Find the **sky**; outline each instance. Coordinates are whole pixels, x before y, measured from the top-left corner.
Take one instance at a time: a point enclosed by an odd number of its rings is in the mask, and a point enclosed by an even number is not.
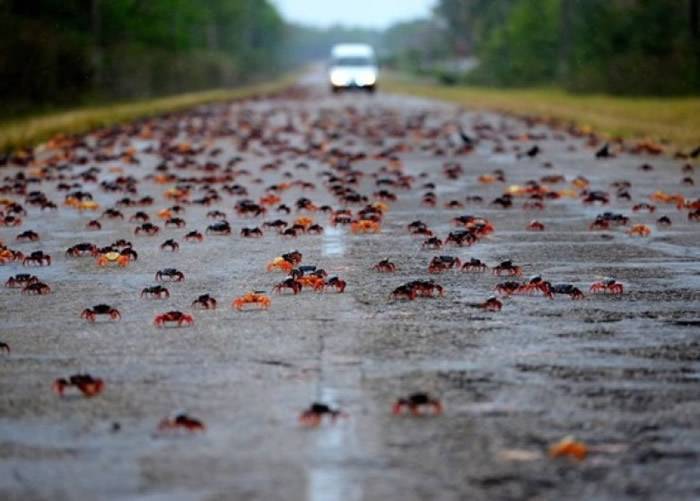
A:
[[[325,27],[335,24],[375,28],[385,28],[396,22],[428,16],[437,0],[272,0],[287,20],[300,23]]]

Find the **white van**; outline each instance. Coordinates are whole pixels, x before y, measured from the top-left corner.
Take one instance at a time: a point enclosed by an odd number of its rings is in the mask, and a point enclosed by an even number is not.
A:
[[[333,47],[331,54],[331,61],[329,71],[329,79],[333,93],[345,89],[363,89],[371,92],[375,92],[378,73],[378,69],[373,48],[365,44],[338,44]]]

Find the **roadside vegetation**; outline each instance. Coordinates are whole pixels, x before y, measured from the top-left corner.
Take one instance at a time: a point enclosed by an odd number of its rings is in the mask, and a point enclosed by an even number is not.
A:
[[[679,148],[697,148],[700,144],[700,97],[648,98],[571,93],[561,89],[549,88],[503,89],[473,86],[448,86],[394,75],[382,81],[382,88],[387,91],[452,101],[471,109],[478,109],[557,119],[613,137],[633,138],[667,142]]]
[[[214,102],[229,101],[281,90],[292,85],[297,77],[292,74],[268,83],[232,88],[182,94],[173,96],[106,105],[92,106],[16,119],[0,124],[0,152],[8,152],[41,143],[59,134],[66,135],[85,133],[98,128],[106,127],[128,121],[182,110],[196,106]]]

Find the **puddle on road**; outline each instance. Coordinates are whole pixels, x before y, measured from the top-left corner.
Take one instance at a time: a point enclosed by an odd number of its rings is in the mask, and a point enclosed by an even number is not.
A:
[[[327,227],[324,232],[322,244],[322,254],[324,257],[335,256],[344,256],[346,248],[345,239],[346,235],[342,230],[331,227]]]

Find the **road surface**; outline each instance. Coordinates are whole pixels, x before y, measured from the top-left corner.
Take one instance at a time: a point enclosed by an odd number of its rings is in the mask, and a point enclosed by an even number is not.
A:
[[[688,499],[700,498],[700,231],[675,205],[656,203],[655,213],[631,210],[657,190],[698,198],[698,189],[681,184],[683,160],[625,153],[597,161],[587,138],[505,116],[461,110],[450,104],[384,94],[331,96],[325,89],[305,82],[294,92],[208,107],[95,135],[65,149],[74,155],[43,171],[43,181],[26,185],[26,192],[41,190],[59,209],[49,211],[27,204],[24,195],[3,193],[28,209],[20,227],[0,227],[0,241],[26,254],[40,249],[54,258],[50,267],[25,267],[13,262],[0,267],[0,279],[30,271],[53,289],[50,295],[28,296],[13,288],[0,288],[0,337],[13,351],[0,355],[0,499],[263,499],[267,500]],[[328,213],[295,211],[299,197],[338,209],[342,204],[328,190],[329,175],[347,175],[338,152],[367,154],[349,166],[362,173],[351,187],[371,200],[381,188],[395,193],[378,234],[353,235],[347,226],[330,226]],[[520,282],[537,273],[553,283],[572,283],[587,296],[578,302],[558,294],[552,301],[539,294],[504,297],[502,312],[486,312],[474,306],[492,295],[497,284],[513,278],[456,271],[430,275],[427,263],[437,255],[477,258],[492,266],[509,259],[524,269]],[[272,294],[272,288],[285,274],[264,271],[270,259],[297,248],[306,265],[316,265],[347,281],[345,293]],[[496,230],[472,246],[425,250],[406,224],[421,219],[440,239],[456,229],[451,219],[468,213],[489,219]],[[176,183],[157,184],[151,175],[172,173],[183,181],[226,174],[232,177],[191,185],[190,202],[215,189],[221,199],[209,206],[183,203],[186,228],[164,228],[157,212],[176,203],[162,195]],[[510,210],[489,203],[510,186],[555,175],[565,176],[550,189],[572,195],[545,201],[543,210],[521,208],[528,198],[516,197]],[[97,266],[94,257],[68,258],[65,249],[82,241],[104,246],[121,238],[132,241],[139,258],[125,268]],[[258,201],[268,186],[301,180],[315,184],[315,191],[295,185],[279,194],[293,213],[243,219],[232,209],[243,197]],[[268,228],[261,239],[241,239],[239,230],[279,218],[291,222],[306,215],[324,227],[325,233],[284,239]],[[50,390],[53,380],[83,371],[105,380],[104,391],[93,399],[71,394],[61,398]],[[445,406],[442,416],[392,416],[395,399],[419,391],[439,397]],[[445,297],[395,301],[389,294],[402,283],[430,277],[445,288]],[[316,400],[341,409],[347,416],[314,429],[300,426],[298,414]],[[167,284],[170,299],[142,299],[139,294],[162,268],[176,268],[186,274],[184,282]],[[121,208],[125,220],[101,218],[101,231],[87,231],[85,224],[124,197],[137,198],[153,196],[153,206]],[[205,422],[205,433],[158,433],[158,422],[182,411]],[[185,243],[184,234],[214,224],[206,212],[223,210],[234,231],[230,236],[206,235],[202,243]],[[230,301],[250,290],[266,290],[273,301],[268,311],[236,312]],[[548,447],[569,435],[589,447],[585,460],[549,457]],[[610,205],[584,205],[571,182],[579,175],[610,195]],[[60,184],[91,193],[100,209],[80,212],[65,206]],[[153,316],[176,308],[195,316],[192,327],[156,328]],[[121,310],[121,321],[80,319],[81,310],[103,302]],[[162,229],[157,236],[134,236],[130,217],[141,209]],[[629,225],[591,232],[589,224],[605,210],[627,215]],[[610,276],[625,285],[622,296],[589,293],[590,284]],[[137,194],[105,191],[98,182],[133,175]],[[35,167],[2,167],[3,185],[12,185],[20,173],[38,174]],[[193,310],[191,302],[205,292],[219,300],[216,311]],[[378,179],[397,179],[396,170],[413,178],[411,190],[376,183]],[[458,122],[479,144],[468,154],[453,124]],[[617,198],[612,182],[629,180],[631,201]],[[385,257],[397,264],[396,273],[376,273],[371,267]],[[650,225],[652,235],[638,238],[625,233],[635,223]],[[482,184],[477,177],[502,169],[506,181]],[[442,171],[446,162],[458,162],[464,172],[450,180]],[[26,229],[38,232],[40,241],[16,243],[15,236]],[[160,244],[170,237],[180,242],[179,252],[160,251]],[[37,165],[62,151],[42,148],[36,155]],[[246,186],[248,197],[227,193],[222,186]],[[428,190],[438,195],[435,208],[421,203]],[[95,166],[97,183],[76,176]],[[541,233],[525,229],[533,218],[545,224]],[[658,227],[655,220],[667,214],[673,226]],[[517,158],[536,144],[541,154]],[[451,199],[465,203],[465,208],[444,208]],[[475,195],[484,202],[466,204]]]

